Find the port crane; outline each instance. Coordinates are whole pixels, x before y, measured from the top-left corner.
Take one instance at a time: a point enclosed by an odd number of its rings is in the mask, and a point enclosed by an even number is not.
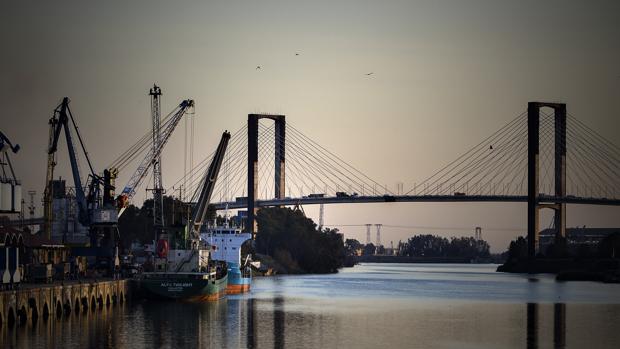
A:
[[[171,113],[172,115],[163,125],[159,131],[159,142],[156,146],[152,147],[143,159],[116,200],[117,201],[118,215],[120,217],[129,205],[129,203],[135,194],[137,189],[146,176],[150,167],[160,156],[162,151],[173,132],[183,116],[194,106],[194,100],[186,99],[180,103],[176,109]],[[112,167],[110,170],[114,170]]]
[[[21,186],[15,175],[15,173],[9,157],[9,152],[17,153],[21,147],[17,144],[13,145],[7,136],[0,132],[0,213],[16,213],[21,211]],[[4,167],[8,167],[8,170]]]
[[[56,162],[56,154],[61,132],[64,130],[75,189],[76,202],[78,209],[78,221],[84,226],[89,228],[91,247],[98,246],[103,235],[108,235],[109,239],[114,239],[111,235],[116,231],[117,215],[114,205],[114,200],[110,195],[113,191],[116,171],[105,170],[103,176],[98,175],[94,170],[83,140],[69,106],[70,101],[68,97],[64,97],[60,105],[55,108],[52,116],[49,121],[49,130],[48,155],[45,192],[44,193],[44,211],[45,233],[47,237],[51,238],[53,188],[52,184]],[[71,129],[74,129],[82,151],[87,162],[89,170],[87,181],[88,192],[86,192],[82,182],[75,144]],[[103,198],[101,189],[103,186]]]
[[[210,201],[222,163],[231,136],[229,132],[225,131],[222,135],[221,139],[212,161],[198,189],[200,192],[198,199],[193,209],[191,220],[189,225],[192,241],[199,241],[200,231],[201,228],[207,218],[207,212]]]

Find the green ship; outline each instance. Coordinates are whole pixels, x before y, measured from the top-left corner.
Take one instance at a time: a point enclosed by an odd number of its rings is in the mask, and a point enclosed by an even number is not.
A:
[[[228,277],[225,263],[210,260],[209,251],[205,249],[194,249],[190,250],[170,250],[166,256],[156,257],[155,266],[156,271],[143,273],[140,281],[141,289],[145,292],[147,297],[152,298],[192,301],[211,301],[219,299],[226,295]]]
[[[207,217],[207,209],[230,137],[230,133],[225,130],[208,170],[195,194],[198,198],[197,202],[193,205],[192,216],[185,228],[183,236],[177,241],[173,241],[175,249],[169,249],[170,242],[166,234],[160,233],[153,265],[155,271],[143,273],[140,281],[142,290],[150,297],[192,301],[217,300],[226,295],[228,279],[226,262],[213,260],[211,253],[215,247],[200,240],[200,230]]]

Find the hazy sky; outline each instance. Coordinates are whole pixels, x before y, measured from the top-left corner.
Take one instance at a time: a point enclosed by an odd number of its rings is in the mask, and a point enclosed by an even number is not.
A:
[[[616,1],[303,1],[52,1],[5,1],[0,4],[0,102],[2,106],[0,129],[23,149],[12,159],[25,190],[44,191],[48,118],[63,96],[68,96],[95,166],[100,171],[150,127],[148,88],[155,82],[163,88],[163,109],[166,113],[183,98],[196,99],[196,160],[214,149],[223,129],[237,130],[252,112],[283,113],[290,123],[379,182],[392,187],[402,181],[406,189],[425,178],[525,110],[529,100],[566,102],[569,112],[619,145],[620,138],[618,117],[620,113],[620,2]],[[473,227],[526,228],[525,204],[363,204],[344,206],[326,205],[326,224],[354,224],[373,223],[449,227],[472,227],[462,233],[473,235]],[[568,225],[620,226],[620,208],[569,208]],[[170,143],[164,157],[164,183],[171,183],[183,174],[181,131]],[[483,230],[494,251],[502,250],[518,232]],[[383,242],[405,238],[411,231],[383,229]],[[56,174],[69,177],[69,164],[63,144]],[[346,236],[365,240],[364,228],[343,229]],[[306,207],[306,212],[316,219],[318,207]],[[125,183],[130,173],[121,173],[119,183]]]

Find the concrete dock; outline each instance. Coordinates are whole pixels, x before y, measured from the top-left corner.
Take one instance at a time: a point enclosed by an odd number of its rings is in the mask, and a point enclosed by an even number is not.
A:
[[[93,280],[85,280],[46,285],[42,284],[22,285],[20,289],[0,291],[0,326],[11,326],[17,323],[24,324],[30,321],[36,321],[40,318],[46,318],[54,315],[58,317],[75,312],[95,311],[106,306],[122,303],[126,300],[130,292],[130,280],[114,280],[110,279],[97,281]]]

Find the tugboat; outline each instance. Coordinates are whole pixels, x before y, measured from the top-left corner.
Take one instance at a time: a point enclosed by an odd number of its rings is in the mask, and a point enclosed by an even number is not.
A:
[[[143,290],[151,297],[192,301],[215,300],[222,298],[226,293],[228,278],[228,269],[225,261],[215,260],[212,255],[215,248],[200,241],[200,231],[207,216],[207,210],[231,133],[225,131],[222,137],[212,161],[202,182],[198,189],[199,197],[193,208],[191,218],[186,227],[183,237],[173,242],[182,248],[169,249],[170,242],[165,234],[161,234],[157,243],[156,256],[154,260],[154,271],[142,273],[141,285]]]
[[[214,260],[223,261],[227,264],[228,281],[227,294],[236,294],[250,292],[252,278],[251,273],[251,268],[249,262],[250,255],[246,255],[244,259],[241,254],[241,247],[243,243],[251,239],[251,234],[247,233],[242,233],[241,229],[225,224],[221,226],[211,225],[207,227],[206,232],[201,233],[201,241],[214,247],[214,249],[211,253]]]

